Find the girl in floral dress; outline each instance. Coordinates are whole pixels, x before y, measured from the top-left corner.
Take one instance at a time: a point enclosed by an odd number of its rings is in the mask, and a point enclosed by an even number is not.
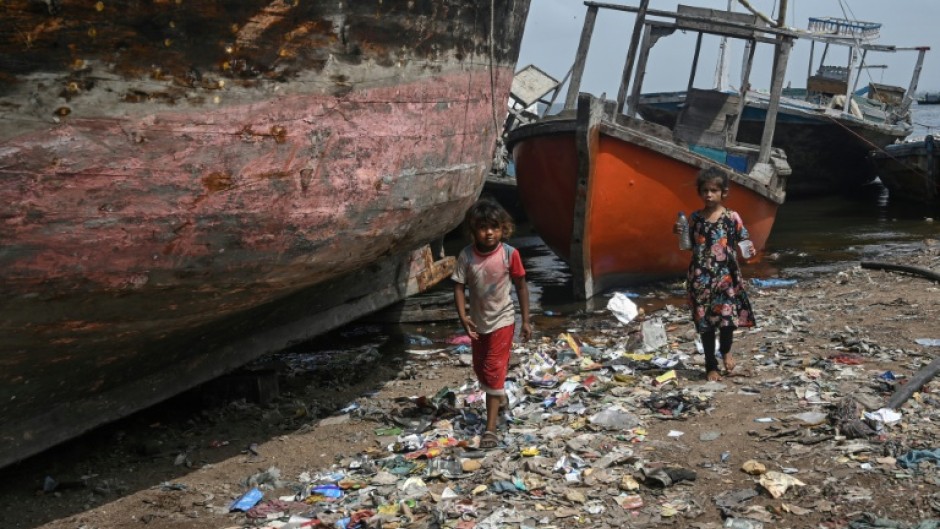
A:
[[[687,279],[687,286],[692,312],[692,318],[704,347],[706,376],[709,381],[720,380],[715,349],[716,331],[719,338],[719,350],[723,358],[725,370],[730,373],[736,365],[731,352],[734,329],[738,327],[751,327],[755,325],[755,320],[745,288],[745,282],[737,263],[736,254],[737,243],[750,237],[739,214],[723,206],[729,190],[729,180],[727,174],[719,170],[705,169],[697,178],[698,193],[705,205],[702,209],[694,212],[689,220],[692,243],[692,256]]]

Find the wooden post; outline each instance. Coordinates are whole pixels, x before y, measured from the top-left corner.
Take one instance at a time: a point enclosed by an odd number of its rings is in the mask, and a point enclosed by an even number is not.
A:
[[[792,39],[777,34],[773,66],[773,73],[771,90],[767,113],[763,131],[758,162],[763,163],[769,162],[772,143],[783,85],[790,50],[793,43]],[[781,0],[779,8],[776,26],[782,29],[785,25],[788,6],[788,0]]]
[[[701,46],[703,38],[703,33],[699,32],[697,36],[696,44],[694,52],[692,65],[687,86],[687,93],[692,90],[697,69],[700,55]]]
[[[767,163],[770,159],[770,154],[785,74],[789,55],[792,44],[792,38],[785,38],[778,44],[779,52],[777,56],[776,65],[773,75],[770,97],[760,148],[760,152],[758,158],[758,163]]]
[[[940,358],[937,358],[916,373],[891,396],[885,406],[885,408],[896,410],[925,384],[935,377],[940,370]]]
[[[636,66],[636,72],[633,77],[633,89],[630,93],[630,97],[627,101],[627,115],[632,118],[636,118],[636,109],[640,102],[640,95],[643,89],[643,78],[646,77],[646,63],[650,55],[650,49],[662,35],[673,32],[674,29],[665,30],[662,28],[655,28],[648,23],[643,33],[643,42],[640,48],[640,61]]]
[[[592,273],[590,247],[590,228],[587,222],[591,209],[591,183],[599,140],[599,130],[604,111],[603,101],[588,94],[580,94],[577,105],[577,117],[575,135],[576,147],[578,155],[578,173],[577,177],[570,252],[571,257],[569,265],[573,275],[574,294],[579,299],[590,299],[594,294],[594,285]]]
[[[581,81],[585,67],[593,31],[598,11],[598,6],[590,6],[586,15],[574,64],[572,68],[572,75],[567,94],[564,109],[567,110],[573,109],[579,95]]]
[[[634,27],[622,76],[621,83],[618,93],[617,99],[616,114],[620,114],[623,112],[629,81],[634,64],[639,41],[649,4],[649,0],[641,0],[637,13]]]
[[[905,93],[901,103],[897,109],[895,109],[893,119],[903,118],[908,112],[913,101],[914,95],[917,89],[919,80],[921,73],[924,60],[925,52],[929,51],[930,47],[917,47],[918,57],[909,86]]]
[[[736,116],[729,131],[729,139],[733,142],[737,143],[737,135],[740,123],[742,119],[746,104],[747,93],[749,89],[749,78],[755,53],[756,45],[755,41],[749,40],[747,45],[748,51],[747,57],[743,66],[740,90],[740,96]]]
[[[853,97],[858,85],[860,78],[865,67],[865,61],[867,54],[867,49],[863,50],[860,65],[857,73],[852,87],[847,94],[846,107],[850,105]]]
[[[815,41],[811,40],[810,45],[811,49],[810,50],[809,59],[807,67],[807,82],[812,75],[812,71],[814,56],[815,45]]]
[[[848,82],[852,79],[854,67],[854,59],[856,51],[856,46],[849,46],[849,54],[848,69],[846,77],[846,84],[847,86],[845,96],[845,102],[843,106],[842,115],[850,115],[850,108],[852,92],[852,89]]]

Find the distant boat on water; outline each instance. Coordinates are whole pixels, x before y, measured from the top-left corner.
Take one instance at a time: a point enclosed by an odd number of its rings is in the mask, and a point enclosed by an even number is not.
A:
[[[530,0],[428,0],[409,2],[238,0],[131,2],[10,0],[0,7],[0,372],[0,467],[205,382],[264,354],[311,338],[429,287],[448,275],[455,261],[428,247],[457,225],[480,192],[488,172],[520,46]]]
[[[922,139],[890,145],[881,150],[871,152],[871,158],[877,168],[877,173],[882,182],[889,191],[891,199],[940,205],[940,153],[935,138],[930,134]]]
[[[917,100],[918,105],[929,105],[940,104],[940,92],[924,92]]]
[[[787,192],[790,197],[835,193],[858,187],[874,177],[867,156],[871,150],[881,148],[906,138],[913,130],[910,111],[927,47],[901,48],[873,43],[879,36],[881,24],[832,18],[810,18],[808,30],[799,32],[800,39],[810,39],[811,47],[806,89],[785,89],[781,99],[774,144],[785,151],[793,171],[788,181]],[[917,51],[918,57],[907,88],[871,82],[863,88],[858,88],[862,72],[875,66],[865,63],[869,52],[893,53],[899,51]],[[639,113],[645,120],[672,127],[679,113],[688,103],[684,92],[647,93],[639,97]],[[748,90],[738,132],[741,141],[757,142],[761,136],[769,98],[766,92]],[[848,49],[849,60],[842,64],[830,64],[837,48]],[[824,46],[818,64],[813,72],[816,43]]]
[[[679,250],[672,230],[678,211],[690,212],[701,207],[695,180],[701,169],[712,169],[728,175],[732,186],[727,205],[743,214],[755,246],[762,250],[768,238],[780,204],[785,200],[785,182],[790,170],[784,153],[770,145],[788,55],[794,36],[791,31],[758,25],[756,16],[680,5],[676,12],[650,10],[645,0],[638,7],[586,2],[587,12],[564,107],[560,113],[525,122],[507,134],[506,142],[514,160],[519,196],[531,222],[543,240],[573,270],[575,294],[585,299],[614,286],[682,275],[688,266],[688,254]],[[658,40],[679,31],[705,35],[722,35],[780,47],[767,115],[767,131],[758,146],[735,140],[736,117],[742,110],[741,95],[712,90],[693,90],[671,129],[636,118],[634,106],[624,107],[634,64],[636,68],[631,90],[638,96],[647,65],[667,65],[648,60],[651,48]],[[627,56],[624,79],[615,101],[579,92],[595,22],[601,10],[636,12],[637,20]],[[697,60],[698,46],[692,60]]]

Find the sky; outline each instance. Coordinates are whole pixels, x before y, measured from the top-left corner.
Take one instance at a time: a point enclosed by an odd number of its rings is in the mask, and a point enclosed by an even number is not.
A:
[[[806,29],[810,17],[834,17],[881,23],[881,36],[875,43],[900,47],[928,46],[917,92],[940,90],[940,0],[789,0],[787,26]],[[561,81],[573,63],[587,8],[579,0],[532,0],[516,70],[532,64]],[[581,90],[616,98],[634,21],[633,14],[601,9],[598,15]],[[685,90],[691,66],[695,43],[694,35],[677,33],[656,43],[651,54],[642,92]],[[872,65],[886,65],[887,69],[866,69],[858,85],[859,89],[871,81],[908,88],[918,53],[908,51],[892,53],[869,53],[865,63]],[[718,37],[705,36],[694,86],[704,88],[710,87],[715,77],[719,43]],[[809,41],[798,41],[791,52],[786,79],[794,87],[805,87],[810,51]],[[761,89],[769,88],[772,47],[759,44],[751,76],[751,86]],[[731,84],[737,88],[744,47],[740,41],[732,42],[729,55]],[[774,19],[778,4],[772,0],[750,0],[753,7]],[[683,4],[720,9],[727,8],[727,0],[683,0]],[[674,11],[678,2],[674,0],[651,0],[650,9]],[[841,62],[847,62],[848,50],[840,46],[835,56]],[[606,2],[637,6],[638,0],[602,0]],[[744,8],[734,0],[732,10],[744,13]],[[817,43],[814,62],[819,60],[821,47]],[[563,99],[565,87],[558,99]]]

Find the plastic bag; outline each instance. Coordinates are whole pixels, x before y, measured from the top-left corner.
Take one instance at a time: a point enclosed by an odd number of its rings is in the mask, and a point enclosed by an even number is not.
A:
[[[608,302],[607,307],[620,322],[627,323],[635,319],[638,314],[638,309],[635,303],[631,300],[623,293],[617,292]]]

